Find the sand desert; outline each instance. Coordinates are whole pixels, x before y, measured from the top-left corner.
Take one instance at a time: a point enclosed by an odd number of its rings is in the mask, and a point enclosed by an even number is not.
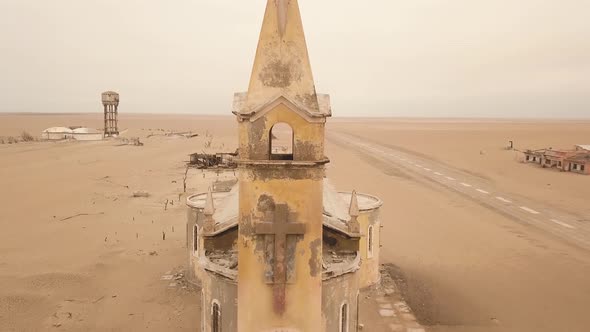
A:
[[[327,146],[328,176],[338,189],[373,193],[384,199],[381,261],[399,266],[402,293],[420,321],[430,331],[588,331],[590,319],[585,313],[590,304],[590,257],[586,247],[561,235],[522,221],[456,191],[449,190],[371,152],[354,149],[333,138],[343,133],[363,142],[369,142],[456,169],[514,195],[556,211],[564,211],[577,218],[575,226],[581,238],[590,219],[590,176],[559,172],[521,163],[519,153],[505,149],[511,139],[517,148],[568,147],[589,142],[590,121],[461,119],[382,119],[336,118],[329,120]],[[174,287],[161,276],[181,273],[186,266],[185,234],[186,194],[205,191],[217,172],[190,170],[185,194],[182,189],[187,154],[202,151],[207,143],[214,149],[233,149],[237,144],[235,119],[229,116],[156,115],[124,114],[119,117],[124,138],[139,137],[145,146],[122,145],[120,139],[95,142],[31,142],[0,145],[0,228],[0,331],[196,331],[199,325],[199,293],[180,278]],[[37,137],[44,128],[59,125],[101,126],[101,114],[1,114],[0,136],[19,136],[24,130]],[[200,136],[191,138],[164,135],[169,131],[192,131]],[[149,197],[132,197],[137,190],[149,193]],[[365,329],[372,332],[370,322],[365,322]]]

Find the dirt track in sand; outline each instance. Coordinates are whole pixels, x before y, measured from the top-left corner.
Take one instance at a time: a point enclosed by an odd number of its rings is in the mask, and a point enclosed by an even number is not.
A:
[[[375,156],[367,157],[367,151],[356,151],[347,145],[329,143],[333,163],[328,175],[345,190],[355,188],[381,196],[385,202],[382,217],[384,221],[382,259],[397,264],[407,283],[401,285],[407,299],[420,320],[434,331],[587,331],[590,321],[584,311],[590,304],[590,256],[588,251],[572,245],[546,231],[534,226],[518,222],[465,196],[424,178],[429,171],[404,171],[404,167]],[[369,142],[402,145],[417,158],[424,158],[462,170],[474,167],[474,173],[482,175],[481,179],[521,196],[528,197],[548,208],[566,211],[578,216],[588,216],[587,206],[568,187],[578,193],[587,191],[583,187],[587,177],[532,168],[517,162],[501,148],[508,129],[515,124],[485,124],[488,129],[479,133],[479,138],[472,138],[472,128],[478,124],[420,122],[377,124],[367,120],[366,127],[348,122],[335,122],[332,132],[351,133]],[[578,132],[563,124],[522,124],[528,130],[508,133],[526,140],[542,136],[545,131],[553,132],[555,142],[578,141],[577,133],[583,134],[589,127],[584,127]],[[471,139],[465,141],[460,150],[455,145],[462,135]],[[554,201],[546,201],[549,194],[558,196]],[[544,137],[536,144],[542,144],[551,137]],[[340,170],[344,163],[349,172]],[[486,195],[473,189],[473,194]],[[488,154],[480,155],[482,148]],[[496,147],[488,143],[497,141]],[[547,182],[554,186],[548,190]],[[565,187],[561,180],[571,185]]]

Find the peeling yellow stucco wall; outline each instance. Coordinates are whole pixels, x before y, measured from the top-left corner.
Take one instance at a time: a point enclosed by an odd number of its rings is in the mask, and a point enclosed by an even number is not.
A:
[[[380,232],[381,223],[379,217],[379,210],[372,210],[370,211],[362,211],[358,218],[361,228],[361,232],[363,235],[360,240],[361,263],[360,276],[360,285],[361,289],[376,285],[380,280],[380,274],[379,270],[380,266],[380,262],[379,258],[380,252]],[[368,249],[369,226],[372,226],[373,238],[373,246],[372,255],[369,254]]]

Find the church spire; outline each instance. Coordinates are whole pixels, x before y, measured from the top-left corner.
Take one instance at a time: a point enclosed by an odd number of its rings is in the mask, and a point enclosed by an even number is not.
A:
[[[283,96],[311,111],[319,112],[319,107],[301,18],[297,0],[268,0],[249,86],[247,101],[248,106],[254,108],[267,103],[278,97]]]
[[[279,31],[281,37],[284,36],[285,31],[286,29],[288,9],[289,0],[275,0],[277,4],[277,12]]]

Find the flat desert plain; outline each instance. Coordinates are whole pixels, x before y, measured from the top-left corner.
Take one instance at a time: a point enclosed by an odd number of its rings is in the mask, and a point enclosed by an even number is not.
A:
[[[328,176],[339,190],[356,190],[377,195],[384,200],[381,261],[399,266],[399,287],[420,321],[431,331],[590,331],[590,255],[587,247],[590,213],[590,176],[563,173],[521,163],[521,153],[505,149],[511,139],[517,149],[550,147],[569,148],[575,144],[590,144],[590,121],[574,121],[407,119],[331,119],[327,127]],[[205,150],[230,150],[236,148],[236,122],[232,117],[176,115],[124,115],[119,116],[124,138],[139,137],[145,146],[124,145],[120,139],[97,142],[36,142],[0,145],[0,331],[197,331],[199,326],[199,293],[180,279],[175,285],[161,276],[181,273],[187,264],[185,228],[187,194],[204,191],[217,176],[216,172],[189,171],[186,194],[182,188],[188,154]],[[83,126],[102,128],[101,114],[69,115],[9,114],[0,116],[0,136],[19,136],[24,130],[38,137],[44,128],[56,126]],[[191,131],[201,135],[192,139],[165,134],[170,131]],[[132,197],[137,190],[149,193],[149,197]],[[371,331],[371,322],[365,322],[365,330]]]

